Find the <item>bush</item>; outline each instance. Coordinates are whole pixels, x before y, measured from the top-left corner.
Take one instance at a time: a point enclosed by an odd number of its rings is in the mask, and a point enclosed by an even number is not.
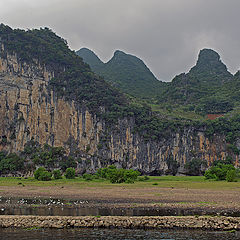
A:
[[[206,179],[224,180],[226,180],[227,172],[231,170],[232,170],[236,171],[233,165],[229,164],[225,164],[219,163],[215,166],[212,166],[210,169],[206,171],[204,175]]]
[[[65,173],[65,177],[68,179],[74,179],[75,177],[75,169],[73,168],[67,168]]]
[[[236,177],[237,179],[237,175],[236,170],[231,170],[227,171],[227,173],[226,178],[227,182],[233,182],[237,181]]]
[[[118,169],[114,168],[116,169],[108,169],[107,175],[107,179],[110,180],[111,183],[123,183],[124,181],[124,169]]]
[[[83,177],[86,181],[90,181],[94,179],[93,178],[94,176],[90,174],[85,173],[84,175],[83,173]]]
[[[16,171],[20,171],[24,169],[24,160],[14,153],[12,153],[8,155],[4,152],[0,152],[0,174],[3,173],[7,173]]]
[[[42,171],[40,174],[39,178],[38,179],[38,180],[43,181],[50,181],[52,176],[52,173],[47,171]]]
[[[140,173],[139,171],[132,170],[134,169],[130,169],[128,170],[124,170],[124,181],[128,183],[134,183],[135,180],[136,182],[138,175],[139,177]]]
[[[208,179],[212,179],[217,180],[217,176],[210,171],[212,170],[206,170],[204,175],[205,179],[210,180]]]
[[[42,172],[46,171],[47,170],[43,167],[39,167],[34,173],[34,178],[38,180]]]
[[[53,175],[54,179],[61,179],[62,177],[61,171],[58,169],[59,170],[55,170],[53,171]]]
[[[132,170],[133,169],[128,170],[120,168],[121,169],[117,169],[116,166],[112,165],[111,165],[106,168],[98,169],[96,176],[109,180],[110,180],[111,183],[124,183],[122,182],[130,183],[134,183],[134,181],[136,181],[138,176],[140,175],[140,172]]]

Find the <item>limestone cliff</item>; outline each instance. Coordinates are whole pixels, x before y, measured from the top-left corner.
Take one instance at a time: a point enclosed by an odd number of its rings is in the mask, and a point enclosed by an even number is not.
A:
[[[78,163],[78,168],[83,171],[88,170],[93,171],[97,168],[112,163],[124,167],[137,169],[146,173],[164,173],[168,171],[171,161],[175,161],[179,163],[179,172],[184,172],[184,164],[194,158],[199,158],[207,161],[208,165],[215,160],[223,159],[230,154],[235,160],[237,165],[239,161],[239,156],[228,152],[227,148],[227,144],[224,136],[216,134],[209,139],[205,136],[204,129],[196,129],[193,127],[185,127],[182,132],[173,132],[169,138],[163,138],[156,141],[147,141],[137,133],[134,133],[134,118],[128,119],[119,119],[117,124],[113,128],[109,128],[104,121],[98,118],[83,105],[80,105],[73,101],[58,97],[55,92],[48,87],[49,80],[56,74],[49,70],[45,65],[41,64],[35,59],[32,64],[27,64],[19,61],[16,54],[6,54],[6,57],[0,59],[0,134],[1,138],[0,146],[0,150],[5,150],[9,152],[18,152],[23,150],[26,143],[31,140],[38,141],[42,146],[46,143],[52,146],[61,146],[65,148],[68,153],[76,154],[81,157],[82,161]],[[2,52],[5,47],[2,44]]]

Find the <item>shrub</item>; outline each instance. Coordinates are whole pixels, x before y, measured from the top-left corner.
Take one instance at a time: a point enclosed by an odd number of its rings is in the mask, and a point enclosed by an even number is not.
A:
[[[137,178],[140,174],[140,172],[138,171],[132,170],[134,169],[130,169],[128,170],[124,170],[124,181],[130,183],[132,183],[137,180]]]
[[[34,173],[34,178],[38,180],[42,172],[46,171],[47,170],[43,167],[39,167]]]
[[[107,179],[109,179],[111,183],[123,183],[125,181],[124,176],[124,169],[118,169],[114,168],[116,169],[108,169],[107,175]]]
[[[20,171],[24,169],[24,160],[14,153],[12,153],[8,155],[4,152],[0,152],[0,173],[6,173],[16,171]]]
[[[42,171],[40,174],[39,178],[38,179],[38,180],[43,181],[50,181],[52,176],[52,173],[47,171]]]
[[[83,177],[86,181],[90,181],[94,179],[93,178],[94,176],[90,174],[85,173],[84,175],[83,173]]]
[[[234,166],[230,164],[225,164],[219,163],[215,166],[213,166],[208,170],[206,171],[204,175],[206,179],[211,179],[222,180],[226,180],[227,172],[231,170],[232,170],[236,171],[235,170]]]
[[[102,178],[109,180],[110,180],[111,183],[124,183],[122,182],[130,183],[134,183],[134,182],[140,174],[140,172],[132,170],[133,169],[128,170],[120,168],[121,169],[117,169],[115,165],[111,165],[106,168],[98,169],[98,170],[96,174],[97,177]]]
[[[59,170],[55,170],[53,171],[53,175],[54,179],[61,179],[62,177],[61,171],[58,169]]]
[[[217,176],[215,174],[211,173],[211,170],[206,170],[204,175],[205,179],[212,179],[217,180]]]
[[[65,177],[68,179],[74,179],[75,177],[75,169],[73,168],[67,168],[65,173]]]
[[[228,170],[226,176],[226,177],[227,182],[233,182],[237,181],[236,176],[237,178],[236,170]]]

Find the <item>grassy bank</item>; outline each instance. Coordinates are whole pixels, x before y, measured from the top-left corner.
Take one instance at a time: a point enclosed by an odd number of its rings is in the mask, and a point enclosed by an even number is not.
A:
[[[81,177],[77,177],[74,179],[68,179],[64,178],[56,180],[46,181],[39,181],[31,177],[26,179],[24,178],[0,177],[0,186],[20,186],[18,187],[31,186],[47,187],[56,186],[67,186],[83,188],[99,187],[100,188],[113,188],[121,186],[127,188],[144,188],[148,187],[161,188],[175,188],[179,189],[183,188],[192,189],[227,190],[240,190],[240,182],[213,181],[206,180],[201,176],[152,176],[146,181],[137,181],[133,184],[122,183],[120,184],[112,184],[108,181],[101,179],[94,179],[91,181],[86,181]]]

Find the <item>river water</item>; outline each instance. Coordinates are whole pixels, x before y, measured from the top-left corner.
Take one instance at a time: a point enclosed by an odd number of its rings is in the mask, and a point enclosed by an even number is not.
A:
[[[34,230],[14,229],[0,229],[0,240],[19,240],[17,239],[25,240],[71,240],[75,239],[98,240],[96,239],[105,240],[118,240],[122,239],[126,240],[141,239],[146,239],[153,240],[157,239],[166,240],[240,240],[240,232],[217,232],[199,231],[159,230],[138,230],[116,229],[63,229],[59,230],[43,229]]]

